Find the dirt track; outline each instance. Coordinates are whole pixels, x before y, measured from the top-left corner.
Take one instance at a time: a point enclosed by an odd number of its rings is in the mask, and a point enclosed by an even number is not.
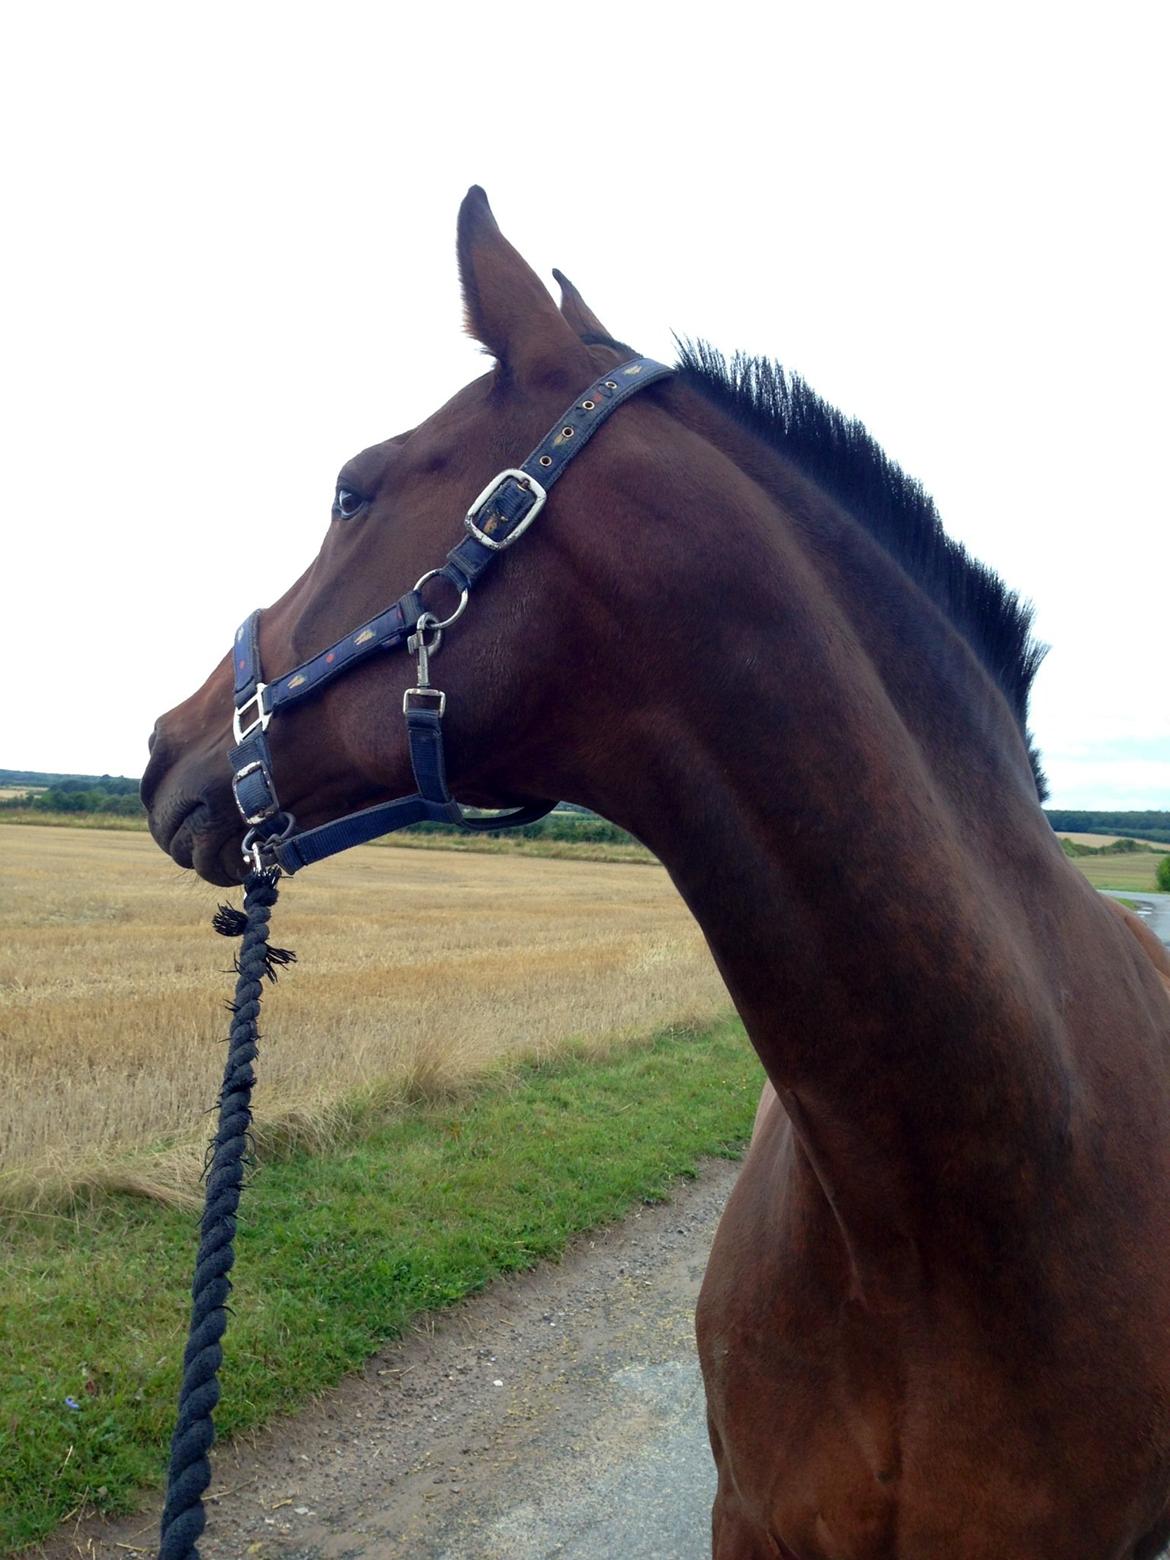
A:
[[[447,1314],[430,1330],[387,1351],[308,1411],[220,1454],[202,1553],[206,1560],[352,1560],[449,1560],[474,1554],[478,1560],[703,1560],[709,1555],[708,1516],[714,1482],[691,1327],[694,1305],[712,1235],[739,1166],[712,1161],[667,1204],[641,1209],[623,1223],[579,1242],[561,1264],[506,1282]],[[158,1515],[154,1509],[118,1524],[84,1523],[40,1551],[55,1560],[84,1555],[100,1560],[124,1560],[129,1552],[153,1553]]]

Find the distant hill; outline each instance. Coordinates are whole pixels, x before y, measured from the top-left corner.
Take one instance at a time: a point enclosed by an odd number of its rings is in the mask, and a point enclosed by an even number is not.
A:
[[[126,790],[136,791],[140,782],[139,778],[105,775],[86,775],[31,771],[0,768],[0,790],[26,786],[36,788],[46,788],[67,782],[80,788],[118,786]]]
[[[1110,835],[1170,843],[1170,811],[1149,810],[1145,811],[1101,811],[1044,809],[1053,829],[1058,832]]]

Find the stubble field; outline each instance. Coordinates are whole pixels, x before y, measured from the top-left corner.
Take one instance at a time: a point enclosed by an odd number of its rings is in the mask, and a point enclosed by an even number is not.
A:
[[[714,1017],[730,1004],[701,936],[660,867],[366,848],[285,884],[273,920],[273,942],[295,948],[299,960],[267,998],[256,1112],[259,1138],[328,1143],[362,1108],[439,1093],[510,1058],[537,1057]],[[142,833],[0,826],[0,1207],[26,1206],[84,1187],[137,1189],[163,1197],[189,1197],[195,1186],[222,1064],[234,943],[215,936],[208,922],[221,894],[171,866]]]

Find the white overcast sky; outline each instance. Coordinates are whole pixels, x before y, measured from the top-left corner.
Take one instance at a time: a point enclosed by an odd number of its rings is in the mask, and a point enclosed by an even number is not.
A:
[[[544,276],[560,265],[613,332],[654,356],[672,353],[671,330],[777,357],[869,429],[935,496],[948,529],[1038,606],[1037,631],[1053,648],[1037,682],[1032,719],[1059,806],[1170,807],[1170,528],[1167,524],[1167,9],[1161,4],[638,4],[167,4],[8,4],[0,22],[4,216],[2,486],[8,524],[1,565],[4,657],[0,766],[140,774],[152,720],[201,682],[246,611],[279,595],[318,548],[338,466],[360,448],[419,421],[484,366],[462,334],[454,251],[454,215],[468,184],[483,183],[504,230]]]

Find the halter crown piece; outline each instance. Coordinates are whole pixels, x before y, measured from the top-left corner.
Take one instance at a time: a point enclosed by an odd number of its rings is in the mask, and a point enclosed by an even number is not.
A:
[[[447,695],[429,682],[429,661],[440,646],[443,632],[463,614],[473,587],[496,558],[522,536],[543,509],[550,489],[597,428],[621,405],[640,390],[674,373],[651,358],[634,358],[597,380],[568,410],[521,465],[501,471],[476,498],[465,515],[466,534],[438,568],[429,571],[401,598],[328,648],[272,683],[263,682],[258,641],[259,609],[238,629],[233,649],[235,746],[230,749],[233,794],[247,828],[242,851],[255,871],[277,866],[288,874],[339,851],[423,820],[443,821],[467,830],[490,831],[535,821],[552,810],[551,806],[527,806],[493,817],[470,817],[448,791],[441,728]],[[279,806],[266,731],[277,712],[320,692],[328,682],[374,654],[404,645],[418,660],[416,686],[405,691],[403,706],[417,793],[350,814],[311,830],[297,831],[294,818]],[[460,595],[456,610],[443,621],[425,609],[418,591],[432,578],[445,578]]]

